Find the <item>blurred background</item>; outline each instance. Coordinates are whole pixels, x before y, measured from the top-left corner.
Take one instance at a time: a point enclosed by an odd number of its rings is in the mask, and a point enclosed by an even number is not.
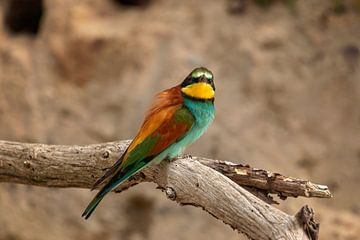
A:
[[[216,120],[207,133],[186,152],[195,155],[237,162],[328,185],[334,195],[334,199],[288,199],[277,207],[293,215],[306,203],[315,208],[317,220],[321,223],[320,239],[360,239],[360,106],[360,0],[283,1],[267,0],[204,0],[200,1],[182,0],[0,0],[0,139],[4,140],[56,144],[85,144],[127,139],[134,136],[155,93],[180,83],[193,68],[204,65],[213,71],[217,88],[216,103],[217,113]],[[111,239],[138,240],[147,239],[246,239],[199,208],[181,207],[170,201],[152,184],[142,184],[120,194],[109,194],[89,221],[85,221],[79,216],[94,194],[85,189],[56,189],[0,183],[0,240]]]

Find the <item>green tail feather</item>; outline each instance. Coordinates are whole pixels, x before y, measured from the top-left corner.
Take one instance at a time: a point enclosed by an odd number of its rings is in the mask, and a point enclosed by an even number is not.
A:
[[[88,219],[91,215],[100,202],[105,196],[105,195],[113,190],[126,180],[131,176],[138,172],[148,165],[148,164],[144,162],[141,162],[135,166],[127,172],[123,173],[120,173],[112,177],[110,181],[100,190],[89,204],[85,210],[81,216],[86,218],[84,219]]]
[[[108,184],[104,186],[105,187],[101,189],[89,204],[85,210],[82,215],[83,218],[84,216],[86,220],[87,219],[91,216],[92,212],[93,212],[100,202],[105,196],[105,195],[113,189],[110,184]]]
[[[84,218],[87,219],[91,216],[92,213],[98,205],[102,199],[103,198],[97,198],[95,197],[88,206],[84,212],[83,211],[82,217],[86,217]]]

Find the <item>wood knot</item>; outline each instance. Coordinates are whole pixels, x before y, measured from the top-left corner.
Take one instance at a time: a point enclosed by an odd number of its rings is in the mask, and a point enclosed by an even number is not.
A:
[[[300,223],[303,227],[303,228],[310,240],[316,240],[318,239],[319,227],[319,223],[316,223],[314,219],[314,210],[306,205],[305,206],[301,208],[301,209],[296,215],[296,217]]]
[[[104,153],[103,151],[102,157],[105,159],[109,158],[110,154],[110,153],[107,149]]]
[[[169,199],[174,201],[175,199],[176,201],[176,191],[174,189],[170,187],[166,187],[165,190],[165,192],[168,199],[169,197]]]
[[[30,168],[31,166],[31,165],[30,161],[25,160],[23,163],[25,168]]]

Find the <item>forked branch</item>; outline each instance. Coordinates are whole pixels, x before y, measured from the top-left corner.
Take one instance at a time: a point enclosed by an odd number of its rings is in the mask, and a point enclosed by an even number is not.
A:
[[[313,221],[313,210],[305,206],[295,216],[291,216],[275,208],[259,199],[260,198],[268,202],[273,202],[269,194],[274,193],[282,197],[293,196],[320,197],[330,198],[331,194],[326,186],[314,184],[304,180],[286,177],[266,171],[228,162],[194,157],[184,157],[172,162],[164,161],[159,165],[149,167],[133,177],[119,187],[116,191],[121,191],[142,182],[154,182],[165,192],[169,199],[174,200],[181,204],[201,207],[215,217],[252,239],[317,239],[318,225]],[[112,165],[126,148],[130,141],[123,141],[83,146],[70,146],[18,143],[16,142],[0,141],[0,182],[9,182],[27,184],[48,187],[68,187],[91,188],[96,179],[101,176],[106,169]]]

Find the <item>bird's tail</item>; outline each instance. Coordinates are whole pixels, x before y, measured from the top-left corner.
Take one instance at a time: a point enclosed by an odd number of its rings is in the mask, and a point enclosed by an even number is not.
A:
[[[113,185],[108,183],[99,191],[93,199],[88,205],[84,212],[83,211],[82,217],[85,217],[85,219],[88,219],[91,215],[100,202],[105,196],[106,194],[112,190],[113,190]]]
[[[121,172],[117,175],[113,176],[107,184],[100,190],[89,204],[85,210],[81,216],[86,218],[84,219],[88,219],[91,215],[100,202],[105,196],[105,195],[113,190],[131,176],[141,170],[147,165],[143,162],[139,162],[141,163],[136,165],[128,171],[126,172]]]

